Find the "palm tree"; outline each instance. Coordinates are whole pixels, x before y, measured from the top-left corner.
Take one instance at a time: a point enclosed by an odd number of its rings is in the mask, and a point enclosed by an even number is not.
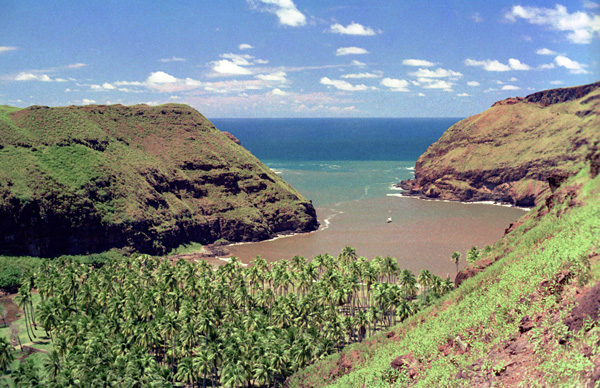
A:
[[[461,253],[457,251],[453,253],[451,257],[452,262],[454,262],[456,266],[457,273],[458,275],[459,269],[458,270],[459,265],[461,256]]]
[[[10,344],[4,337],[0,337],[0,371],[6,372],[14,360],[15,359],[14,354],[14,348]]]

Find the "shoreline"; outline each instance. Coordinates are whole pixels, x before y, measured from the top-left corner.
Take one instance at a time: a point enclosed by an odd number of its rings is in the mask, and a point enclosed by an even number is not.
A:
[[[533,207],[523,207],[514,205],[508,202],[490,200],[476,201],[464,201],[456,200],[440,199],[427,197],[422,194],[398,193],[396,194],[387,194],[386,196],[390,197],[411,198],[427,201],[445,202],[452,203],[459,203],[468,205],[471,204],[478,204],[498,206],[517,209],[529,212]],[[394,186],[394,190],[406,191],[400,187]]]

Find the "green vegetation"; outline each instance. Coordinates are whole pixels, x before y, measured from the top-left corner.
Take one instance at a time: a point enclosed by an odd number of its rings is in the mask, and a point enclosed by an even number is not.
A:
[[[304,366],[339,350],[350,343],[358,342],[424,308],[453,288],[450,279],[443,280],[424,269],[417,278],[409,270],[399,270],[396,258],[378,257],[370,261],[357,256],[354,249],[347,247],[337,258],[330,255],[318,255],[310,262],[301,257],[269,264],[259,257],[245,268],[234,257],[225,265],[215,268],[203,262],[195,263],[179,260],[176,264],[145,255],[134,258],[111,259],[99,268],[69,259],[45,260],[39,267],[23,276],[23,285],[14,301],[23,309],[24,342],[34,342],[41,328],[52,341],[52,350],[43,359],[44,367],[21,363],[11,368],[10,377],[37,381],[47,387],[71,385],[76,380],[80,386],[92,387],[107,383],[112,385],[169,386],[173,384],[241,386],[269,386],[281,381]]]
[[[144,253],[163,254],[182,244],[207,244],[222,238],[231,241],[253,241],[271,237],[280,232],[314,230],[318,226],[313,206],[276,174],[218,130],[201,114],[186,105],[169,104],[155,107],[141,105],[126,107],[120,105],[48,108],[36,106],[24,109],[0,106],[0,254],[41,256],[45,257],[103,251],[112,247],[131,247]]]
[[[454,387],[471,386],[484,383],[490,386],[509,386],[568,387],[585,386],[593,369],[600,361],[600,324],[586,319],[581,329],[569,329],[566,323],[581,292],[600,282],[600,176],[591,180],[589,167],[585,167],[581,172],[563,185],[548,202],[535,208],[521,220],[523,224],[491,247],[485,249],[487,257],[497,261],[483,272],[467,280],[455,291],[437,301],[430,307],[393,328],[394,340],[377,335],[363,343],[349,346],[342,353],[327,358],[295,374],[288,382],[288,386],[377,387],[401,386],[422,387]],[[407,361],[400,369],[392,369],[390,362],[402,355]],[[354,359],[351,366],[336,374],[345,357]],[[511,376],[518,376],[516,380],[505,380]],[[528,322],[533,322],[531,327],[525,328]]]

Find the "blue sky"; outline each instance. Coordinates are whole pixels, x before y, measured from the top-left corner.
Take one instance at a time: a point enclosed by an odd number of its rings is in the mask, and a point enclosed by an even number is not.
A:
[[[457,117],[479,113],[501,99],[546,89],[594,82],[600,79],[600,2],[588,0],[551,1],[527,0],[523,2],[447,0],[357,1],[302,0],[142,1],[21,1],[0,0],[0,103],[16,106],[42,105],[57,106],[88,104],[158,104],[172,102],[189,104],[208,117]]]

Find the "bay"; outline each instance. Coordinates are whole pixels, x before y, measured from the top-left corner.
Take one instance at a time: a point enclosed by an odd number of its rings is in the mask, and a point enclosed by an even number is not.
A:
[[[230,252],[244,263],[259,255],[270,261],[290,258],[297,255],[309,258],[326,253],[336,255],[347,245],[356,248],[359,255],[371,258],[378,256],[391,256],[397,258],[401,267],[416,272],[426,268],[441,276],[455,274],[456,268],[449,258],[454,251],[466,252],[473,245],[482,247],[502,237],[505,227],[526,213],[521,209],[485,204],[465,204],[453,202],[431,201],[402,197],[393,185],[401,180],[413,178],[415,160],[459,118],[377,119],[362,119],[212,119],[215,126],[236,136],[246,148],[293,186],[315,205],[321,228],[316,232],[281,237],[264,242],[236,244],[229,247]]]

